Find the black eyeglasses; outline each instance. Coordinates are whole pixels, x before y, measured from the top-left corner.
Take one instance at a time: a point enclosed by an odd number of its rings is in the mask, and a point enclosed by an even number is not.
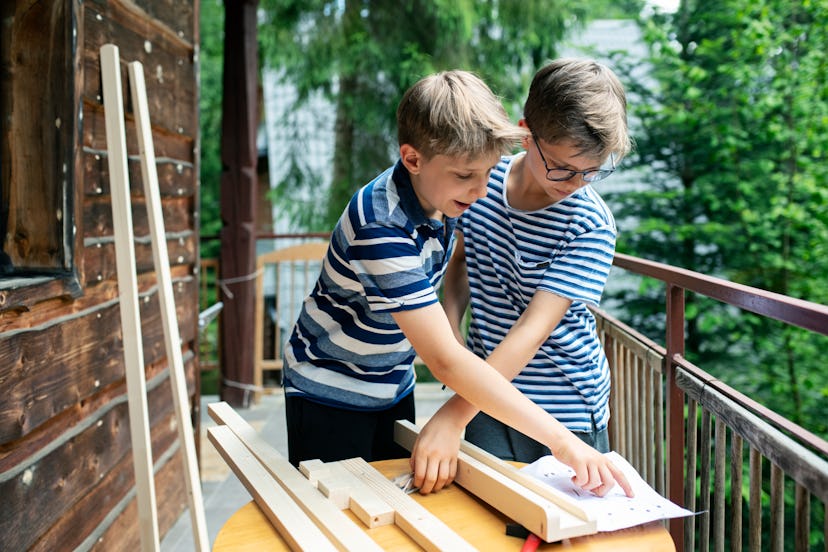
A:
[[[591,183],[605,179],[613,173],[616,168],[614,160],[614,155],[610,153],[611,164],[611,168],[580,171],[563,168],[554,167],[550,168],[539,146],[537,136],[532,132],[533,140],[545,167],[547,180],[557,182],[567,181],[580,174],[584,182]]]

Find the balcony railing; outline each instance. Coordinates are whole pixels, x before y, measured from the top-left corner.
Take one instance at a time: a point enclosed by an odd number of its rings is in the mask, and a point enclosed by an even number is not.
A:
[[[669,526],[678,550],[724,550],[729,541],[729,550],[774,551],[828,550],[825,537],[828,527],[825,504],[828,499],[828,442],[717,380],[684,358],[685,292],[693,292],[751,312],[828,336],[828,307],[737,284],[666,265],[618,254],[614,264],[633,273],[662,281],[667,285],[666,347],[662,347],[602,311],[595,311],[611,364],[613,381],[611,439],[612,447],[627,458],[656,490],[691,510],[701,512],[698,516],[672,520]],[[785,534],[786,518],[793,517],[793,536]],[[822,543],[809,543],[812,534],[822,534]],[[742,538],[745,523],[747,528],[747,543]],[[770,474],[768,483],[765,479],[765,466]],[[768,542],[762,542],[763,534],[769,534]],[[763,523],[770,525],[763,533]]]
[[[614,263],[620,269],[667,284],[666,346],[661,346],[601,310],[594,310],[612,369],[612,384],[610,437],[612,448],[627,458],[657,491],[691,510],[701,512],[696,516],[670,521],[669,526],[678,550],[716,550],[787,551],[828,550],[828,517],[825,506],[828,501],[828,442],[717,380],[684,358],[685,294],[690,292],[823,335],[828,335],[828,307],[737,284],[666,265],[618,254]],[[214,279],[202,291],[218,298]],[[785,533],[786,519],[793,519],[793,535]],[[201,265],[215,269],[214,260],[204,259]],[[822,542],[810,543],[813,534],[822,535]],[[317,236],[278,236],[286,240]],[[747,543],[742,537],[746,527]]]

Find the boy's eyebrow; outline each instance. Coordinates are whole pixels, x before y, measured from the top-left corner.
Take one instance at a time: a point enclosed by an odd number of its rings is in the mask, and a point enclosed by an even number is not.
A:
[[[547,155],[549,154],[544,153],[548,163],[550,164],[550,168],[559,168],[573,170],[580,170],[582,169],[575,168],[573,165],[560,163],[555,159]],[[602,165],[600,164],[593,167],[589,167],[582,170],[590,170],[600,169]]]

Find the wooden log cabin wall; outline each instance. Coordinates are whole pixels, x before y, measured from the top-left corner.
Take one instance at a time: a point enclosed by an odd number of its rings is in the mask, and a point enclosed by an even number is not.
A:
[[[140,549],[120,322],[99,53],[101,45],[114,42],[120,49],[124,90],[137,268],[159,526],[162,537],[187,506],[181,447],[177,433],[152,254],[125,63],[143,62],[184,361],[190,398],[197,408],[198,232],[198,0],[2,0],[2,136],[0,224],[4,235],[0,261],[0,550]]]

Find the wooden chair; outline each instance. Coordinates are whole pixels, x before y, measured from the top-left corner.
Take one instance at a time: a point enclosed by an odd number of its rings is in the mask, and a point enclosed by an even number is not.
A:
[[[317,280],[328,245],[328,241],[299,244],[261,254],[257,257],[256,306],[255,318],[254,385],[268,393],[268,388],[264,387],[264,372],[269,371],[281,371],[283,367],[281,346],[282,338],[282,329],[279,322],[284,323],[286,332],[290,332],[299,313],[303,301]],[[272,345],[273,354],[265,358],[265,335],[266,303],[265,286],[266,282],[272,282],[275,301],[275,313],[273,326]]]

